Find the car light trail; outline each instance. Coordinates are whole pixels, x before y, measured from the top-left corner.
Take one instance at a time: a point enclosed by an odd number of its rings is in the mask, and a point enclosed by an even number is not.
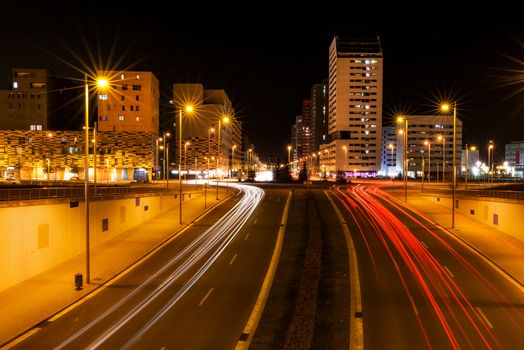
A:
[[[347,188],[348,194],[340,188],[334,187],[331,191],[339,201],[343,204],[355,221],[372,260],[375,263],[365,235],[375,233],[391,260],[401,282],[404,290],[411,302],[428,348],[432,347],[424,322],[414,302],[413,295],[414,291],[409,288],[406,278],[411,278],[417,287],[441,327],[451,348],[456,349],[466,346],[474,348],[473,334],[488,348],[501,347],[491,330],[493,326],[479,309],[473,306],[459,286],[447,268],[441,265],[422,242],[390,211],[378,199],[385,201],[395,206],[429,233],[469,271],[473,274],[484,287],[492,291],[497,289],[478,271],[438,235],[381,191],[375,188],[369,188],[358,185]],[[366,220],[372,228],[372,232],[364,231],[357,218]],[[411,274],[402,274],[401,265],[406,267]],[[467,344],[461,344],[458,339],[464,339]],[[473,330],[468,332],[465,327],[469,327]],[[502,295],[498,294],[499,300]]]
[[[192,268],[197,270],[180,288],[170,300],[162,306],[151,319],[143,324],[142,328],[137,330],[133,338],[129,339],[122,349],[130,347],[137,341],[167,312],[172,308],[212,265],[235,237],[249,218],[264,196],[264,191],[257,187],[238,184],[230,184],[231,187],[235,187],[243,193],[243,197],[235,204],[233,208],[171,259],[159,270],[122,299],[96,318],[66,339],[54,349],[62,349],[117,310],[121,308],[140,292],[153,286],[153,281],[163,273],[169,271],[177,261],[182,263],[160,283],[155,287],[136,305],[116,321],[101,335],[96,338],[87,348],[94,349],[100,346],[170,287]]]

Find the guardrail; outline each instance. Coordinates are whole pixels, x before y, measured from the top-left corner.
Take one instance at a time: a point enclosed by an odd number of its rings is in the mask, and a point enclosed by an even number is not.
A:
[[[524,201],[524,191],[515,191],[493,190],[456,190],[456,195],[459,197],[473,197],[507,199]],[[422,193],[429,194],[433,194],[452,195],[452,189],[426,189],[426,187]]]
[[[0,201],[34,200],[50,199],[55,198],[84,198],[84,187],[56,187],[34,188],[14,188],[0,188]],[[97,187],[95,196],[95,188],[91,186],[89,189],[89,195],[90,199],[97,197],[114,196],[119,196],[149,193],[163,193],[175,191],[174,187],[167,189],[164,187],[143,186],[123,187],[114,186],[112,187]]]

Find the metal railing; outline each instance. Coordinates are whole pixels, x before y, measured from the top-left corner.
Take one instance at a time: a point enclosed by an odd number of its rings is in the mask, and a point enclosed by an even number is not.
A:
[[[0,201],[37,200],[59,198],[84,198],[84,187],[55,187],[33,188],[14,188],[0,188]],[[168,190],[164,187],[142,186],[124,187],[115,186],[111,187],[96,187],[96,197],[117,196],[122,196],[149,193],[154,193],[159,194],[173,191],[173,189]],[[89,187],[89,197],[95,197],[95,187]]]

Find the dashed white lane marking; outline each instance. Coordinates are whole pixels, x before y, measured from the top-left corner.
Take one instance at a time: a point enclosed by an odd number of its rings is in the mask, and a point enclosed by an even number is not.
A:
[[[250,234],[249,232],[248,232],[245,237],[244,240],[247,240]]]
[[[494,328],[490,321],[488,319],[479,307],[476,307],[476,309],[483,319],[488,326],[492,329]]]
[[[428,244],[426,244],[422,241],[419,242],[428,250],[429,250],[429,247],[426,245]]]
[[[205,302],[208,297],[209,297],[212,292],[213,292],[214,288],[212,287],[206,294],[203,299],[202,299],[198,305],[198,306],[202,306]]]
[[[237,254],[235,254],[232,258],[229,263],[229,265],[232,265],[235,260],[237,256]]]
[[[452,278],[456,278],[455,277],[451,272],[447,266],[443,266],[444,268]]]
[[[415,304],[414,300],[411,296],[410,299],[410,300],[413,308],[416,315],[418,315],[418,311]]]

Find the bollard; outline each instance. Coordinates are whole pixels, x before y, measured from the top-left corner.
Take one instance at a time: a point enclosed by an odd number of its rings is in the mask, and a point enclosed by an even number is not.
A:
[[[76,290],[80,290],[82,289],[83,281],[83,277],[81,273],[76,273],[75,276],[75,284]]]

